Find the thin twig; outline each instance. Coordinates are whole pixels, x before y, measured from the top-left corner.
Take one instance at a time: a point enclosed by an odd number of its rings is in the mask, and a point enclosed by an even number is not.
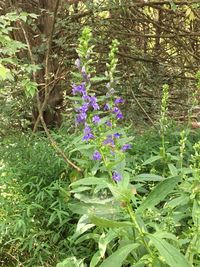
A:
[[[132,89],[131,88],[131,92],[133,97],[137,104],[143,112],[147,117],[155,129],[157,129],[153,121],[150,116],[149,116],[145,110],[136,97]]]
[[[63,152],[57,144],[56,142],[51,135],[47,127],[42,114],[41,113],[41,109],[40,111],[40,119],[43,127],[47,136],[50,141],[52,146],[56,151],[63,159],[63,160],[79,172],[82,172],[82,170],[66,157],[65,153]]]
[[[17,262],[19,266],[25,267],[24,266],[16,257],[15,257],[8,252],[5,252],[5,253]]]

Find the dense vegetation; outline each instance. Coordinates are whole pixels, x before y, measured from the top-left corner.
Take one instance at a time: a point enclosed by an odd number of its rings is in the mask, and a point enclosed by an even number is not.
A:
[[[0,266],[51,267],[195,267],[200,266],[200,135],[198,120],[200,80],[199,61],[200,54],[199,45],[200,6],[198,1],[66,1],[58,0],[14,1],[0,1],[0,41],[1,45],[0,74],[0,225]]]

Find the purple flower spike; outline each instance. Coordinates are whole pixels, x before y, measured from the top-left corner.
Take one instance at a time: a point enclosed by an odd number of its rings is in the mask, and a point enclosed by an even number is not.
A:
[[[114,136],[114,138],[120,138],[121,136],[121,134],[119,133],[115,133]]]
[[[83,139],[85,141],[87,141],[94,138],[93,134],[91,132],[91,128],[87,125],[86,125],[84,130],[84,134]]]
[[[88,96],[86,92],[85,92],[82,97],[82,99],[86,102],[90,102],[90,96]]]
[[[104,111],[108,111],[110,109],[109,104],[105,104],[104,109],[103,107]]]
[[[105,124],[109,127],[113,126],[111,125],[113,124],[109,121],[106,121]]]
[[[95,96],[91,96],[90,99],[90,104],[93,108],[95,110],[99,110],[100,109],[98,104],[97,103],[97,98]]]
[[[81,85],[75,85],[75,83],[72,87],[72,94],[75,95],[78,93],[81,93],[83,96],[86,92],[85,85],[83,82]]]
[[[97,125],[100,121],[100,117],[96,115],[95,115],[92,120],[92,122],[96,123]]]
[[[87,124],[84,129],[84,134],[87,134],[91,132],[91,129]]]
[[[102,157],[99,151],[95,151],[93,155],[93,160],[98,161],[100,161]]]
[[[86,104],[82,104],[84,105],[80,107],[79,110],[81,113],[86,113],[88,109],[88,103],[84,103]]]
[[[121,98],[117,98],[114,103],[117,105],[120,104],[124,103],[124,100]]]
[[[116,116],[117,119],[123,119],[123,115],[120,111]]]
[[[131,145],[129,144],[125,144],[122,146],[122,150],[123,152],[131,148]]]
[[[106,140],[103,141],[103,144],[107,145],[111,145],[113,148],[115,146],[114,141],[115,140],[113,140],[111,135],[109,135]]]
[[[113,180],[117,182],[121,180],[122,178],[121,174],[115,171],[114,171],[112,175]]]
[[[120,111],[121,110],[117,107],[114,107],[113,110],[114,113],[119,113]]]
[[[91,133],[89,133],[83,136],[83,138],[84,141],[89,141],[89,140],[94,138],[93,134]]]
[[[76,122],[77,124],[84,123],[87,117],[87,114],[83,112],[79,114],[76,116]]]

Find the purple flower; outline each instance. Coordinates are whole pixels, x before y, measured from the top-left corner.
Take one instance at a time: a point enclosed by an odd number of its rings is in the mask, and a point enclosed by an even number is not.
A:
[[[114,138],[120,138],[121,136],[121,134],[119,133],[115,133],[114,136]]]
[[[123,117],[123,115],[120,111],[116,116],[117,119],[122,119]]]
[[[121,98],[117,98],[114,103],[117,105],[118,104],[124,103],[124,100]]]
[[[87,114],[83,112],[82,112],[76,116],[76,123],[81,124],[79,123],[84,123],[87,117]]]
[[[89,141],[89,140],[94,138],[93,134],[91,133],[89,133],[83,136],[83,138],[84,141]]]
[[[86,93],[85,84],[83,83],[80,85],[74,85],[76,84],[72,85],[72,94],[75,95],[78,93],[85,94]]]
[[[106,121],[105,124],[110,127],[112,126],[112,123],[110,121]]]
[[[113,180],[116,181],[120,181],[122,178],[121,174],[115,171],[114,171],[112,175]]]
[[[83,140],[86,141],[90,140],[90,139],[94,138],[93,134],[91,133],[91,129],[87,124],[84,129],[84,133]]]
[[[87,134],[91,132],[91,129],[87,124],[84,129],[84,134]]]
[[[111,145],[113,148],[115,146],[114,141],[115,140],[113,140],[111,135],[109,135],[108,134],[107,139],[106,138],[103,142],[103,144],[107,145]]]
[[[88,96],[86,92],[85,92],[82,97],[82,99],[86,102],[90,102],[90,96]]]
[[[122,147],[122,151],[125,151],[131,148],[131,145],[129,144],[124,144]]]
[[[114,107],[113,110],[114,113],[119,113],[120,111],[121,110],[117,107]]]
[[[110,109],[109,104],[105,104],[104,109],[103,107],[104,111],[108,111]]]
[[[92,118],[92,122],[96,123],[96,124],[100,121],[100,117],[96,115]]]
[[[88,103],[84,103],[83,106],[80,107],[79,110],[81,113],[86,113],[88,109],[88,105],[89,107]]]
[[[81,66],[81,62],[79,58],[78,57],[75,61],[76,68],[77,67],[80,71]]]
[[[93,155],[93,160],[97,160],[97,161],[101,160],[102,157],[99,151],[95,151]]]
[[[97,98],[95,96],[91,96],[90,99],[90,104],[93,108],[95,110],[99,110],[99,105],[97,103]]]

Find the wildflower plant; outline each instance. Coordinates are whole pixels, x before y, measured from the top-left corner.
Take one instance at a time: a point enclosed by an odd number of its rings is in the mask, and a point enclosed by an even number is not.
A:
[[[121,180],[123,175],[123,169],[125,166],[125,151],[131,148],[131,144],[127,143],[132,139],[126,137],[124,130],[117,127],[118,122],[122,120],[124,117],[121,110],[121,107],[124,101],[121,97],[118,97],[114,88],[116,85],[116,80],[115,76],[117,64],[117,60],[116,53],[117,53],[119,44],[117,40],[113,40],[110,46],[110,51],[108,57],[109,61],[106,65],[108,70],[105,73],[105,80],[108,81],[106,85],[107,91],[106,95],[97,97],[94,92],[92,82],[99,78],[94,76],[95,72],[92,56],[94,56],[93,47],[94,47],[91,43],[92,36],[90,28],[85,27],[79,40],[78,50],[77,48],[78,57],[75,62],[76,67],[78,72],[74,73],[76,81],[72,86],[72,94],[74,95],[76,116],[75,119],[76,128],[82,129],[82,142],[89,145],[84,148],[92,148],[91,154],[89,156],[91,160],[97,162],[101,170],[109,173],[110,178],[115,181]]]
[[[180,134],[180,139],[179,143],[180,149],[180,167],[182,170],[183,166],[184,154],[186,149],[187,133],[185,130],[182,130]]]
[[[169,86],[166,84],[164,84],[163,87],[163,92],[161,106],[160,123],[160,133],[162,141],[161,154],[161,155],[164,159],[166,155],[165,148],[165,136],[166,130],[168,126],[168,122],[167,113],[168,109],[169,91]]]
[[[199,100],[198,102],[200,91],[200,71],[198,71],[196,75],[197,82],[196,87],[192,94],[190,100],[189,98],[190,105],[190,109],[188,111],[188,126],[190,126],[191,122],[192,114],[194,110],[198,105]]]
[[[75,124],[80,135],[73,142],[73,151],[80,151],[81,158],[77,160],[84,169],[84,177],[69,184],[75,200],[69,206],[70,210],[80,215],[76,230],[69,242],[77,244],[91,239],[98,243],[98,248],[89,261],[87,266],[123,266],[127,257],[130,266],[168,266],[189,266],[183,255],[160,234],[163,224],[153,222],[155,215],[155,207],[172,191],[179,181],[177,175],[166,179],[156,176],[152,178],[151,173],[147,180],[154,182],[159,178],[159,183],[155,185],[148,195],[143,198],[139,191],[142,184],[133,184],[136,177],[130,177],[130,169],[126,168],[126,151],[131,148],[131,138],[126,137],[126,129],[117,125],[123,120],[122,106],[125,101],[117,93],[117,79],[116,75],[117,59],[116,55],[119,44],[117,40],[112,41],[108,57],[107,70],[104,76],[106,92],[104,96],[95,94],[94,81],[101,79],[96,73],[93,64],[95,56],[93,50],[91,29],[85,27],[79,40],[78,53],[78,58],[75,63],[78,72],[73,74],[75,82],[72,86],[72,90],[75,112]],[[163,97],[160,124],[164,148],[165,141],[164,137],[167,125],[168,85],[163,87]],[[147,210],[150,210],[152,215],[149,220]],[[165,232],[166,236],[174,238],[172,234]],[[97,228],[92,231],[93,226]],[[184,147],[181,152],[184,153]]]

